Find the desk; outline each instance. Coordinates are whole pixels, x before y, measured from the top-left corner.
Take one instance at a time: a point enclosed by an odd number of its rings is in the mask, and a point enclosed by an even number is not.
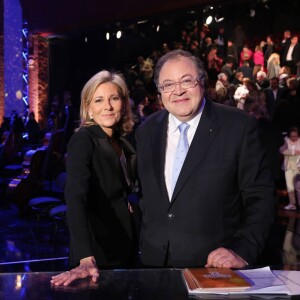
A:
[[[250,296],[236,295],[231,297],[212,295],[202,295],[198,297],[189,297],[181,276],[181,271],[176,269],[140,269],[136,270],[104,270],[100,272],[100,279],[97,286],[92,286],[90,280],[86,279],[78,281],[69,287],[54,287],[50,285],[50,277],[58,272],[15,273],[6,273],[0,274],[0,300],[20,300],[18,299],[42,300],[59,299],[66,300],[70,299],[74,300],[90,300],[94,299],[101,300],[146,300],[176,300],[199,299],[267,299],[263,296]],[[277,296],[277,299],[300,299],[300,296]]]

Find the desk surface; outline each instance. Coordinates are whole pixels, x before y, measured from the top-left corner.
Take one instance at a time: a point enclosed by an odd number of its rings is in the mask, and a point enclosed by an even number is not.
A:
[[[96,285],[91,284],[91,281],[87,279],[79,280],[69,287],[55,287],[51,286],[50,281],[51,276],[58,273],[50,272],[22,273],[6,273],[0,274],[0,299],[7,300],[28,299],[32,300],[39,299],[37,300],[61,299],[66,300],[70,299],[91,300],[93,299],[110,300],[114,299],[119,300],[163,300],[210,299],[265,299],[264,296],[243,296],[245,295],[231,297],[212,295],[202,295],[197,298],[189,296],[181,276],[181,271],[176,269],[147,269],[143,270],[101,270],[99,283]],[[287,296],[279,296],[275,299],[300,299],[300,296],[289,297]]]

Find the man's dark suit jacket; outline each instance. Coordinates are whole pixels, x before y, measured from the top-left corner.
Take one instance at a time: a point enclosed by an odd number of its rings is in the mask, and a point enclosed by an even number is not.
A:
[[[266,97],[267,108],[269,115],[269,119],[272,120],[274,116],[276,108],[280,99],[283,99],[286,95],[286,91],[284,88],[278,87],[276,97],[276,99],[275,99],[273,91],[271,87],[269,87],[263,90],[263,91]]]
[[[97,265],[106,268],[128,266],[132,251],[132,228],[126,200],[128,191],[128,186],[120,163],[120,159],[104,131],[97,125],[82,127],[77,133],[73,134],[68,146],[67,159],[67,177],[65,191],[65,195],[67,206],[67,215],[71,241],[70,250],[70,265],[77,265],[80,259],[90,256],[95,256]],[[133,181],[136,164],[135,151],[125,139],[120,139],[127,162],[129,176]]]
[[[298,64],[296,63],[300,62],[300,45],[298,42],[294,47],[292,54],[292,60],[294,64]],[[282,65],[285,65],[286,61],[286,58],[289,48],[290,45],[288,45],[285,49],[283,54],[283,58]]]
[[[138,172],[143,194],[140,204],[143,215],[141,231],[140,248],[142,262],[146,265],[163,267],[168,243],[174,267],[201,266],[206,264],[208,254],[213,250],[222,246],[233,250],[250,264],[254,263],[259,253],[263,249],[270,226],[273,222],[275,209],[274,190],[273,182],[265,158],[265,154],[258,137],[256,120],[237,109],[207,101],[197,129],[177,182],[171,201],[169,200],[165,184],[164,173],[168,118],[168,112],[163,110],[151,116],[138,128],[137,141]]]

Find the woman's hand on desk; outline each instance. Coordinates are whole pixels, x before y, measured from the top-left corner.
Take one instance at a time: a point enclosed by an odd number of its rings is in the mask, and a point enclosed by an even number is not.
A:
[[[71,270],[52,277],[51,281],[51,284],[58,285],[63,285],[67,286],[68,285],[72,282],[77,279],[86,278],[90,276],[92,277],[92,282],[97,282],[97,281],[99,277],[99,270],[96,264],[96,262],[93,256],[91,256],[80,260],[80,265],[77,267]]]

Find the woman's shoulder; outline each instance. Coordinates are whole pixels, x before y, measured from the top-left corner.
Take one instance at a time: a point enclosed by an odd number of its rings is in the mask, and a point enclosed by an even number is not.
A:
[[[70,142],[71,143],[81,143],[79,142],[86,143],[90,142],[94,139],[97,138],[102,137],[102,131],[99,127],[98,125],[94,125],[90,126],[83,126],[78,129],[72,136]]]

